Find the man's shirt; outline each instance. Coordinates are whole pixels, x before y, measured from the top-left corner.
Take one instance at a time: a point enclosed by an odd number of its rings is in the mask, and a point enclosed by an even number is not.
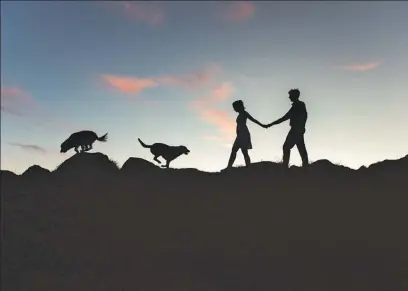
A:
[[[308,116],[306,108],[305,103],[301,101],[298,101],[293,103],[291,108],[287,114],[289,116],[290,122],[290,126],[293,128],[300,129],[304,129],[306,124],[307,118]]]

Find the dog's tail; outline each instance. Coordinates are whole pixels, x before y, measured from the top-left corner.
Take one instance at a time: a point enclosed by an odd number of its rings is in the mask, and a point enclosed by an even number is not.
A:
[[[102,136],[97,138],[98,141],[102,142],[106,142],[107,141],[107,137],[108,133],[106,133],[106,134]]]
[[[143,147],[146,148],[151,148],[151,145],[146,145],[146,144],[142,142],[140,138],[138,138],[138,140]]]

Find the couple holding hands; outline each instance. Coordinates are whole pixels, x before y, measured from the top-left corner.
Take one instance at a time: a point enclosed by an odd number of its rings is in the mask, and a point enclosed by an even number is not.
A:
[[[250,166],[251,161],[247,150],[252,149],[251,137],[246,122],[248,119],[262,127],[267,128],[281,123],[289,119],[291,128],[286,138],[283,148],[283,165],[287,168],[289,167],[290,151],[296,145],[302,159],[302,163],[304,167],[309,164],[307,151],[305,146],[304,139],[305,127],[307,119],[307,112],[305,103],[299,100],[300,92],[298,89],[293,89],[288,92],[292,105],[291,109],[282,117],[267,125],[261,123],[255,119],[246,111],[242,100],[235,101],[232,105],[234,109],[238,114],[238,116],[236,120],[237,126],[236,130],[237,136],[233,145],[227,168],[231,168],[236,158],[237,151],[241,149],[245,160],[246,166]]]

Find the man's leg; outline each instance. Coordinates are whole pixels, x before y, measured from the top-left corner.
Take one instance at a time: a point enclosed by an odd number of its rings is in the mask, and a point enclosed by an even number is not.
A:
[[[302,134],[299,138],[298,142],[296,144],[297,147],[302,160],[302,164],[304,168],[306,166],[309,164],[308,155],[305,144],[304,139],[304,134]]]
[[[292,130],[290,130],[286,138],[285,142],[283,146],[283,165],[287,168],[289,167],[290,153],[291,150],[295,144],[296,140],[295,141],[295,136]]]

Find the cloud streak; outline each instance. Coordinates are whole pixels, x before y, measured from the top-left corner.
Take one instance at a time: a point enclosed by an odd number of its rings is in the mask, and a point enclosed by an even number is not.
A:
[[[192,101],[192,106],[197,109],[201,109],[207,107],[215,106],[227,100],[230,96],[235,90],[234,85],[230,82],[224,82],[211,90],[211,93],[203,98],[198,99],[193,102]]]
[[[126,12],[133,18],[137,20],[153,26],[159,25],[163,23],[165,17],[164,10],[156,4],[151,2],[145,2],[139,1],[141,2],[126,2],[122,4]]]
[[[380,61],[375,61],[373,62],[363,63],[355,64],[351,64],[339,67],[342,68],[340,69],[351,71],[365,71],[372,70],[378,67],[381,63]]]
[[[218,66],[213,66],[208,69],[183,75],[172,75],[142,78],[134,76],[126,76],[109,74],[105,74],[101,76],[104,82],[111,87],[125,94],[132,94],[139,95],[144,89],[153,88],[159,86],[178,86],[187,89],[199,89],[204,87],[211,83],[214,80],[215,76],[220,70]]]
[[[6,101],[16,99],[20,99],[18,100],[25,102],[23,103],[28,103],[33,100],[32,99],[30,95],[28,93],[21,89],[16,87],[12,88],[3,88],[2,86],[1,91],[1,95],[2,101]]]
[[[226,3],[226,8],[223,14],[223,18],[228,21],[232,21],[234,22],[239,21],[243,21],[249,19],[253,17],[255,13],[255,6],[252,2],[248,1],[233,1]]]
[[[222,110],[216,109],[204,109],[200,112],[201,114],[201,118],[205,121],[217,127],[223,139],[230,139],[234,136],[235,126],[235,121],[229,117],[231,116],[226,112]]]
[[[224,141],[229,140],[234,137],[235,131],[235,122],[228,113],[222,110],[215,108],[219,105],[225,102],[233,93],[235,89],[232,83],[228,82],[225,82],[212,89],[210,94],[203,98],[193,101],[190,107],[196,111],[200,119],[216,127],[219,133],[219,136],[204,136],[203,138],[207,140],[213,140]]]
[[[9,142],[9,145],[21,148],[21,149],[26,151],[32,153],[42,154],[43,155],[48,153],[48,151],[42,147],[37,145],[28,144],[24,144],[15,142]]]
[[[165,20],[165,11],[159,3],[160,2],[152,1],[108,1],[102,4],[105,8],[111,11],[116,11],[123,17],[125,17],[132,21],[140,22],[153,27],[159,26],[163,24]]]
[[[207,85],[212,82],[215,76],[218,72],[218,70],[215,66],[214,68],[203,71],[196,72],[185,75],[177,76],[165,76],[157,78],[156,80],[159,84],[166,85],[173,85],[180,86],[187,89],[196,89],[201,88]]]
[[[218,102],[222,102],[229,98],[229,97],[233,92],[235,90],[231,82],[225,82],[213,90],[211,97],[211,99]]]
[[[221,70],[219,66],[215,65],[206,69],[183,75],[171,75],[143,78],[133,76],[107,75],[101,75],[103,81],[110,87],[124,94],[138,95],[146,89],[162,86],[174,86],[186,89],[206,89],[211,88],[208,94],[204,97],[190,102],[189,107],[196,112],[198,117],[205,122],[215,126],[218,130],[220,136],[214,138],[222,140],[230,140],[235,131],[235,121],[231,119],[228,113],[216,108],[219,105],[226,101],[235,91],[234,85],[230,82],[225,82],[215,85],[216,76]]]
[[[31,107],[36,106],[34,100],[29,93],[20,88],[16,87],[11,88],[3,87],[1,89],[1,110],[2,112],[17,116],[25,116],[27,113],[27,109]]]
[[[3,104],[3,102],[10,103],[19,103],[28,104],[33,102],[33,100],[30,94],[20,88],[15,87],[11,88],[6,88],[2,87],[1,90],[1,100]]]
[[[32,95],[23,89],[18,87],[1,87],[1,112],[10,115],[18,117],[27,119],[31,124],[40,125],[38,126],[50,125],[57,126],[61,128],[68,129],[78,127],[75,125],[62,120],[51,111],[46,108],[39,103]]]
[[[13,109],[6,106],[1,105],[1,112],[5,112],[4,113],[16,116],[21,117],[24,115],[19,112]]]
[[[126,94],[139,94],[145,89],[157,86],[159,84],[155,80],[151,79],[132,77],[127,76],[109,75],[103,75],[102,77],[105,82],[109,85]]]

